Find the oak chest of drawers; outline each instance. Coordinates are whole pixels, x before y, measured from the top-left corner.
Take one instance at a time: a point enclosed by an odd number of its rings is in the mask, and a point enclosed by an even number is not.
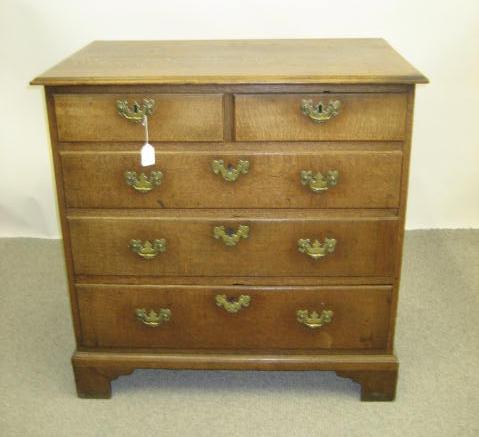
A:
[[[295,370],[332,370],[361,384],[363,400],[391,400],[395,396],[398,362],[392,350],[400,273],[415,84],[427,80],[380,39],[361,40],[313,40],[94,42],[31,82],[45,86],[71,302],[77,348],[72,360],[79,397],[110,397],[110,380],[139,368]],[[156,152],[156,164],[142,167],[139,154],[147,132]]]

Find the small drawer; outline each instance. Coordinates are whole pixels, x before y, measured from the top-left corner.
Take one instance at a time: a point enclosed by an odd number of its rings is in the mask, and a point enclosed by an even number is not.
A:
[[[88,347],[108,347],[193,349],[210,348],[235,349],[297,349],[358,350],[365,349],[384,350],[387,346],[389,324],[391,288],[387,286],[287,287],[272,288],[262,287],[138,286],[116,285],[77,285],[82,331],[82,345]]]
[[[376,216],[369,212],[345,214],[305,211],[276,214],[272,211],[247,212],[233,211],[158,211],[145,210],[133,212],[113,210],[87,212],[79,210],[68,215],[75,274],[81,275],[196,276],[391,276],[394,271],[397,240],[398,218],[393,216]]]
[[[152,115],[148,117],[149,135],[151,141],[221,141],[223,137],[223,96],[219,94],[156,94],[140,95],[118,94],[96,94],[92,95],[74,94],[55,94],[54,99],[59,141],[145,141],[144,127],[139,123],[127,120],[118,113],[117,106],[117,100],[127,100],[130,106],[136,101],[141,104],[145,97],[155,101]]]
[[[402,152],[396,149],[359,146],[320,148],[317,143],[311,146],[265,144],[260,147],[249,147],[243,143],[235,147],[211,147],[192,145],[187,150],[171,145],[161,145],[157,148],[156,165],[145,169],[140,166],[138,149],[118,150],[61,151],[61,156],[65,195],[67,206],[77,208],[218,208],[292,208],[398,208],[399,201],[402,160]]]
[[[271,94],[253,95],[243,94],[235,95],[235,136],[237,141],[312,141],[335,140],[404,140],[406,129],[407,95],[402,93],[338,94]],[[303,111],[303,105],[309,101],[312,106],[307,111]],[[321,110],[317,109],[321,102]]]

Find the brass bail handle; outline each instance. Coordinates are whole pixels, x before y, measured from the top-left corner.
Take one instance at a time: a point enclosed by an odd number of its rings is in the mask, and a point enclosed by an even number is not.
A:
[[[237,299],[229,298],[224,294],[216,295],[215,300],[217,306],[223,309],[229,313],[238,313],[241,309],[249,307],[252,298],[248,295],[240,295]]]
[[[311,241],[310,239],[306,238],[299,239],[297,243],[298,245],[298,251],[307,255],[315,260],[319,260],[335,252],[337,240],[333,238],[326,237],[322,243],[318,240]]]
[[[136,191],[143,193],[147,193],[153,190],[155,187],[160,186],[163,178],[163,172],[159,171],[151,171],[149,177],[142,171],[139,175],[134,171],[126,171],[124,175],[126,184],[132,187]]]
[[[142,166],[149,166],[155,164],[155,151],[152,145],[149,144],[149,138],[148,117],[153,115],[155,104],[154,99],[144,98],[142,105],[135,100],[131,107],[127,100],[116,100],[116,108],[119,115],[129,121],[140,124],[144,127],[145,143],[142,147],[140,153]],[[141,193],[146,193],[152,191],[155,187],[160,185],[163,177],[162,171],[152,171],[149,177],[144,173],[138,174],[134,171],[129,170],[124,173],[126,183],[135,190]]]
[[[332,310],[322,310],[320,313],[316,311],[309,311],[305,309],[297,310],[296,315],[298,322],[312,329],[317,329],[322,327],[327,324],[331,323],[334,314]]]
[[[144,308],[136,308],[135,313],[136,319],[147,326],[154,328],[158,327],[162,324],[170,321],[171,317],[171,310],[167,308],[161,308],[157,311],[151,309],[148,311]]]
[[[165,239],[161,238],[162,239],[156,239],[151,242],[147,240],[143,242],[141,240],[133,239],[130,241],[129,246],[130,250],[135,253],[142,258],[146,260],[151,260],[161,253],[165,252],[167,247],[167,243]]]
[[[225,181],[230,182],[235,182],[242,174],[245,175],[249,172],[250,165],[249,161],[245,160],[240,160],[235,168],[232,164],[226,165],[223,160],[213,160],[211,164],[212,171],[216,174],[220,174]]]
[[[309,170],[302,170],[300,173],[300,180],[302,185],[308,187],[314,193],[322,193],[337,185],[339,178],[339,174],[338,170],[331,170],[327,171],[324,175],[320,172],[313,173],[313,171]]]
[[[222,226],[218,226],[214,227],[213,232],[213,237],[223,242],[225,246],[235,246],[239,243],[241,239],[248,239],[250,230],[248,225],[240,225],[235,233],[233,229]]]
[[[153,115],[155,104],[155,100],[150,98],[144,98],[142,104],[140,104],[136,101],[133,102],[132,106],[130,106],[127,99],[123,100],[116,100],[116,107],[118,114],[127,120],[132,122],[144,124],[145,117],[146,118]]]
[[[342,103],[338,100],[330,100],[326,106],[322,101],[321,101],[314,105],[311,99],[303,99],[300,108],[302,113],[309,118],[314,122],[320,124],[326,122],[331,119],[339,115],[339,111]]]

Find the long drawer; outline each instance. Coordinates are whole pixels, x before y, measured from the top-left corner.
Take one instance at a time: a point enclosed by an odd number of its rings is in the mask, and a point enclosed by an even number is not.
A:
[[[389,144],[378,147],[353,144],[347,145],[334,143],[325,145],[284,145],[275,143],[250,146],[246,144],[215,146],[193,145],[185,148],[172,145],[157,145],[156,166],[145,168],[140,167],[138,147],[114,150],[96,147],[78,151],[70,149],[61,153],[65,195],[67,206],[81,208],[322,208],[397,208],[399,204],[402,158],[402,151]]]
[[[406,129],[407,95],[399,93],[383,94],[379,93],[361,94],[324,94],[241,94],[235,96],[235,136],[238,141],[308,141],[331,140],[404,140]],[[339,102],[339,107],[333,110],[335,115],[318,123],[317,119],[322,117],[314,112],[318,110],[318,104],[322,103],[322,113],[332,114],[327,105]],[[313,113],[305,114],[302,107],[309,99]]]
[[[145,137],[144,127],[140,124],[128,121],[118,114],[116,104],[117,100],[128,100],[130,106],[136,101],[141,104],[144,97],[152,98],[155,102],[153,114],[148,118],[149,136],[152,141],[221,141],[224,135],[223,128],[223,96],[219,94],[150,94],[146,96],[126,94],[57,94],[54,98],[59,141],[144,141]]]
[[[85,275],[136,275],[205,276],[385,276],[393,274],[397,241],[398,218],[386,213],[376,216],[376,211],[349,214],[334,212],[315,213],[310,211],[283,212],[199,211],[139,211],[132,213],[117,211],[87,211],[77,210],[70,212],[68,216],[75,273]]]
[[[365,287],[221,287],[144,286],[79,285],[77,288],[81,319],[83,346],[101,347],[213,348],[238,349],[256,348],[313,349],[385,349],[389,326],[391,288],[387,286]]]

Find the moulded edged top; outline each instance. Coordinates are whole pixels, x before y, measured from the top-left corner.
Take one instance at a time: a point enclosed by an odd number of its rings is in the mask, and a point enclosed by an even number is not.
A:
[[[49,86],[70,85],[199,84],[306,84],[317,83],[340,84],[402,84],[427,83],[428,79],[412,66],[383,39],[297,39],[279,40],[210,40],[180,41],[94,41],[33,80],[32,84]]]

